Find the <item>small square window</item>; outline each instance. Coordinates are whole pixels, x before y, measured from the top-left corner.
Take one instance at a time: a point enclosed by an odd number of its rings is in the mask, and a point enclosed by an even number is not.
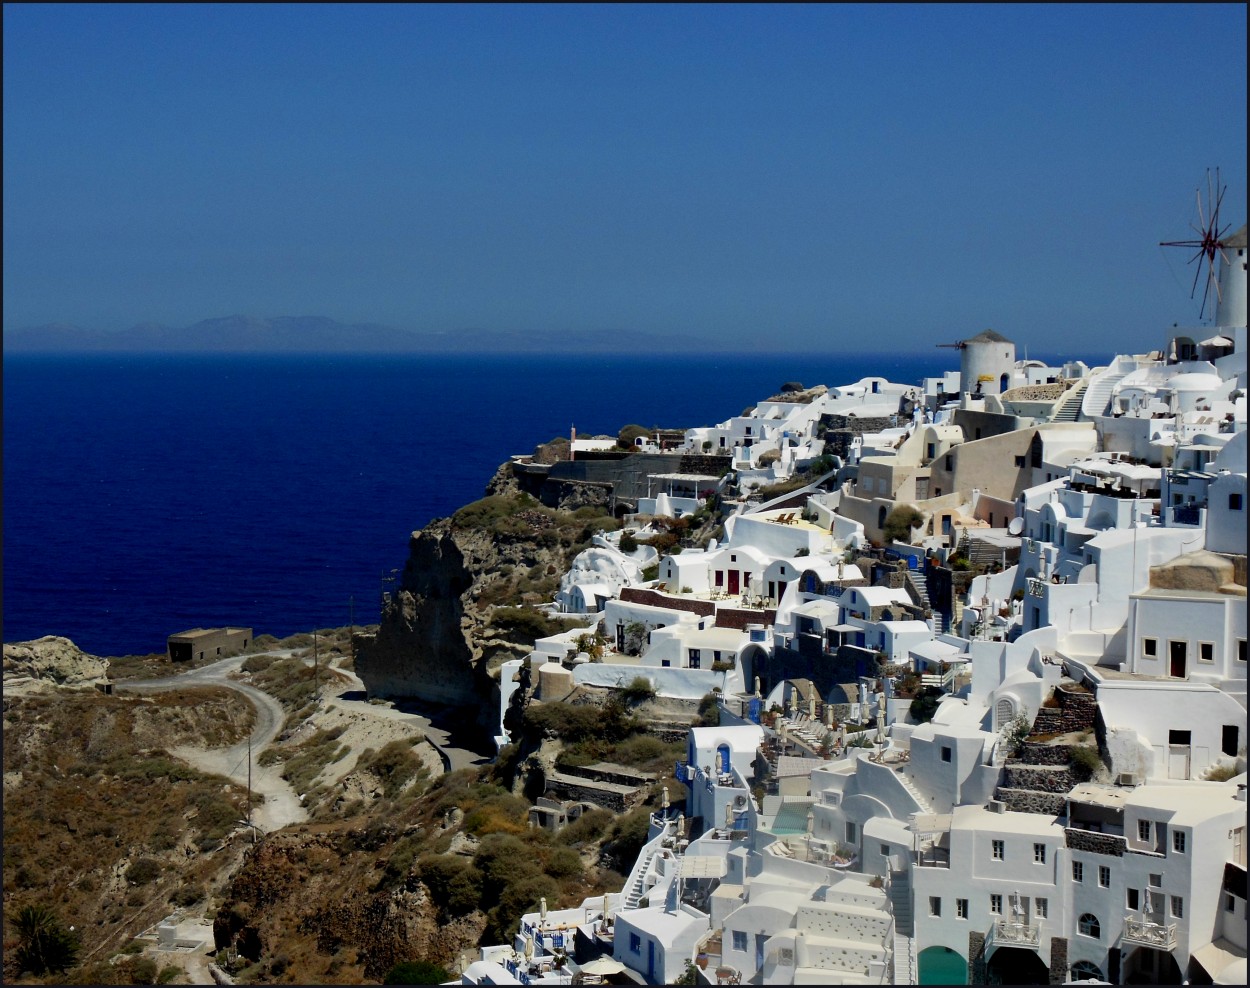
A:
[[[1083,882],[1083,863],[1074,861],[1072,864],[1072,881],[1079,883]]]
[[[1001,915],[1002,911],[1002,894],[990,894],[990,913],[997,915]]]
[[[1148,886],[1154,888],[1160,888],[1162,884],[1162,874],[1150,873],[1148,879]]]
[[[733,950],[745,952],[748,948],[748,937],[746,931],[733,931],[732,938]]]
[[[1048,899],[1043,897],[1034,898],[1034,907],[1037,918],[1044,919],[1048,917]]]
[[[1156,638],[1142,638],[1142,653],[1144,658],[1156,658],[1158,653],[1158,643]]]
[[[1018,455],[1014,457],[1014,465],[1018,468],[1025,467],[1026,457],[1022,455]]]
[[[1184,906],[1183,897],[1177,896],[1170,896],[1171,906],[1171,916],[1175,918],[1184,918]]]
[[[1005,842],[1001,840],[992,840],[992,856],[994,860],[1004,860],[1005,850]]]
[[[1229,494],[1228,501],[1229,510],[1238,511],[1242,510],[1243,502],[1243,498],[1241,493],[1234,492]]]
[[[1046,863],[1046,845],[1041,843],[1035,843],[1033,848],[1034,854],[1034,859],[1035,863],[1044,864]]]
[[[1185,853],[1186,843],[1186,836],[1184,831],[1178,830],[1173,830],[1172,835],[1172,846],[1174,851],[1178,853]]]
[[[969,912],[969,901],[963,897],[956,899],[956,916],[960,919],[967,919]]]
[[[1198,661],[1205,663],[1213,663],[1215,646],[1213,642],[1199,642],[1199,650]]]
[[[1099,866],[1098,875],[1099,886],[1105,888],[1109,888],[1111,881],[1111,869],[1107,866]]]
[[[929,896],[929,915],[932,917],[941,917],[941,898],[939,897]]]

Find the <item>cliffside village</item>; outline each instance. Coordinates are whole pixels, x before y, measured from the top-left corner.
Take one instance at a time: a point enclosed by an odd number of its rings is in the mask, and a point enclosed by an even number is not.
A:
[[[710,984],[1246,983],[1246,228],[1225,241],[1216,325],[1169,332],[1158,350],[1117,356],[1106,367],[1019,360],[1013,342],[991,330],[957,343],[959,369],[912,386],[870,377],[844,387],[793,389],[713,427],[638,440],[647,483],[613,487],[626,529],[599,535],[564,577],[553,611],[585,619],[585,628],[538,641],[530,658],[503,666],[497,742],[509,742],[503,719],[526,663],[539,700],[561,700],[578,684],[617,688],[643,676],[660,696],[719,699],[719,726],[691,728],[679,774],[689,793],[652,815],[649,839],[620,893],[525,917],[514,942],[488,948],[462,975],[464,984],[671,983],[683,977]],[[825,470],[808,485],[770,500],[739,499],[724,523],[724,540],[663,555],[641,543],[659,519],[693,514],[721,496],[731,475],[742,493],[785,482],[818,461]],[[530,812],[533,825],[559,827],[588,803],[626,807],[637,783],[604,767],[597,780],[570,780],[565,801],[545,799]],[[574,441],[571,463],[539,468],[518,457],[517,470],[593,484],[596,466],[615,461],[593,440]],[[657,472],[656,463],[714,463],[719,455],[728,472]],[[607,638],[600,656],[585,650],[587,628]]]

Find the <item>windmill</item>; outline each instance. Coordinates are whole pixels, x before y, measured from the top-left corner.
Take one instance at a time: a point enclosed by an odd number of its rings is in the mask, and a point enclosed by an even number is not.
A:
[[[1206,275],[1203,300],[1200,310],[1200,319],[1205,316],[1205,307],[1213,288],[1218,302],[1221,300],[1221,290],[1217,276],[1215,262],[1217,253],[1226,266],[1230,261],[1225,249],[1229,246],[1225,239],[1231,225],[1220,227],[1220,207],[1227,188],[1220,184],[1219,168],[1216,168],[1213,182],[1211,171],[1207,170],[1207,192],[1205,209],[1200,186],[1195,192],[1197,207],[1198,222],[1189,224],[1200,239],[1161,242],[1160,246],[1189,248],[1195,251],[1188,263],[1197,263],[1190,298],[1195,296],[1198,283],[1205,267]]]

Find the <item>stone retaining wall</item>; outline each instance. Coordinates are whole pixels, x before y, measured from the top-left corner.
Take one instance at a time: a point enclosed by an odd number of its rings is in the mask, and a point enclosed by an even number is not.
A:
[[[1075,783],[1071,773],[1066,766],[1049,765],[1031,766],[1018,764],[1005,766],[1002,785],[1010,789],[1031,790],[1046,793],[1065,794],[1069,792]]]
[[[1066,810],[1066,794],[1041,792],[1030,790],[1008,789],[1000,788],[996,791],[995,798],[1005,803],[1008,809],[1017,812],[1024,812],[1051,816],[1062,815]]]
[[[1124,856],[1126,849],[1126,842],[1124,837],[1118,835],[1098,833],[1072,828],[1065,828],[1066,845],[1069,849],[1078,850],[1120,857]]]
[[[1067,766],[1071,760],[1071,753],[1074,746],[1065,744],[1052,744],[1044,742],[1031,742],[1026,740],[1018,756],[1015,760],[1022,765],[1043,766]]]

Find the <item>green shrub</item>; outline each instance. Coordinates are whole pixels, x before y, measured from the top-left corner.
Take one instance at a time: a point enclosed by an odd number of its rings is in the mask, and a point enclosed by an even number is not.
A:
[[[30,972],[38,976],[51,972],[65,971],[75,963],[80,946],[78,936],[73,931],[66,929],[56,914],[48,907],[40,905],[22,907],[12,918],[12,927],[17,936],[16,962],[20,972]]]
[[[621,688],[620,692],[625,701],[631,703],[636,703],[655,698],[656,690],[648,678],[640,675],[635,677],[629,684]]]
[[[428,961],[406,961],[395,965],[387,971],[383,978],[382,985],[437,985],[450,981],[451,975],[443,968]]]
[[[553,618],[541,611],[531,607],[519,606],[494,607],[491,616],[491,623],[498,628],[510,630],[529,645],[538,639],[549,637],[571,629],[577,626],[575,622],[563,619]]]
[[[920,527],[924,521],[924,516],[914,506],[903,504],[893,509],[886,518],[883,527],[883,534],[886,540],[899,542],[910,543],[913,530]]]
[[[936,687],[930,686],[921,687],[919,692],[912,701],[909,708],[909,715],[918,723],[926,723],[932,720],[938,708],[942,691]]]
[[[379,777],[383,785],[383,793],[386,798],[393,799],[401,792],[408,782],[422,772],[423,766],[419,758],[412,752],[412,740],[396,740],[388,743],[376,752],[369,750],[362,754],[358,765],[371,771]]]
[[[638,547],[638,542],[633,532],[627,531],[622,533],[619,542],[619,547],[622,552],[627,553],[633,553]]]
[[[428,855],[419,859],[416,868],[417,877],[429,890],[431,897],[445,921],[470,914],[478,908],[481,901],[484,876],[480,870],[462,857],[447,855]]]
[[[162,868],[159,862],[151,858],[141,857],[131,864],[126,870],[125,879],[128,883],[136,885],[145,885],[157,880],[161,876]]]
[[[1103,765],[1097,749],[1090,747],[1073,747],[1070,752],[1070,759],[1069,763],[1074,777],[1079,781],[1088,781]]]

